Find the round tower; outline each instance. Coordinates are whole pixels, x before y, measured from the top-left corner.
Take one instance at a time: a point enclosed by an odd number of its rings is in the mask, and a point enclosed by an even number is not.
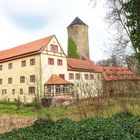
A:
[[[66,56],[73,58],[88,59],[90,58],[89,53],[89,49],[88,34],[88,25],[85,24],[82,20],[77,17],[76,17],[71,24],[67,27],[68,35],[68,55]]]

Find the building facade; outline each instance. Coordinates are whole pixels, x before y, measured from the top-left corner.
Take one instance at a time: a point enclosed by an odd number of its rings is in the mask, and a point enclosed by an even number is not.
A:
[[[134,73],[127,68],[123,67],[107,67],[99,66],[95,65],[93,61],[90,60],[89,52],[88,39],[88,26],[82,21],[78,18],[75,18],[73,22],[68,26],[68,55],[67,57],[62,48],[55,35],[44,38],[6,50],[0,52],[0,100],[8,100],[13,101],[17,99],[25,103],[32,102],[36,97],[41,99],[44,98],[68,98],[72,99],[77,96],[81,98],[85,98],[90,96],[97,96],[101,94],[103,89],[102,86],[105,85],[109,87],[111,81],[117,81],[130,80],[139,80]],[[112,86],[107,92],[113,91]]]
[[[92,95],[96,96],[98,93],[98,91],[101,87],[101,73],[94,70],[94,65],[92,61],[87,60],[83,60],[71,58],[67,58],[55,35],[44,38],[22,45],[16,47],[11,49],[5,50],[0,52],[0,100],[8,100],[13,101],[19,98],[23,102],[27,103],[28,102],[32,102],[35,97],[38,96],[41,98],[46,97],[54,97],[62,95],[70,95],[75,96],[76,93],[81,97],[88,97],[88,91],[92,89]]]

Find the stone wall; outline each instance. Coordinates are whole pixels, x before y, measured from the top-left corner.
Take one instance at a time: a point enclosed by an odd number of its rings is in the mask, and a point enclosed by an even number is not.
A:
[[[140,80],[138,79],[133,79],[129,80],[126,79],[122,80],[116,80],[112,81],[114,80],[107,81],[103,80],[103,92],[104,96],[122,97],[137,97],[139,96],[140,98]]]
[[[67,28],[68,30],[68,38],[71,38],[75,43],[77,47],[77,52],[81,58],[81,56],[82,56],[88,59],[89,59],[89,50],[88,35],[88,26],[84,25],[72,25]],[[72,56],[67,56],[70,57]]]

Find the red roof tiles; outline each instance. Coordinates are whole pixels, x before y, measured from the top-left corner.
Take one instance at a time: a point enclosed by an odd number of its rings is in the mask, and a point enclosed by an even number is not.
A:
[[[72,58],[67,58],[68,68],[68,70],[87,70],[95,72],[99,72],[102,73],[102,78],[105,80],[114,80],[129,79],[138,79],[138,77],[136,77],[134,73],[126,67],[109,67],[99,66],[95,65],[92,61],[88,60],[84,60]]]
[[[18,56],[31,53],[36,53],[40,51],[43,47],[43,46],[48,44],[51,39],[52,39],[54,35],[52,36],[51,36],[37,40],[26,44],[22,45],[9,49],[2,51],[0,51],[0,61],[4,61],[3,60]]]
[[[71,84],[71,83],[67,81],[55,74],[51,75],[51,76],[45,84],[50,85],[60,85],[63,84],[61,85],[67,84]]]
[[[97,71],[102,72],[102,78],[105,80],[115,80],[130,79],[138,79],[138,77],[136,77],[136,75],[130,70],[126,67],[108,67],[100,66],[96,66],[93,68]]]
[[[84,60],[72,58],[67,58],[68,70],[87,70],[94,71],[94,63],[90,60]]]

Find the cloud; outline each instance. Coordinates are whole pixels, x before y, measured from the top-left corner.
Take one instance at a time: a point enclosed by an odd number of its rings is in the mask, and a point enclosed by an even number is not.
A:
[[[33,30],[39,29],[45,27],[43,26],[49,25],[49,18],[47,21],[47,17],[43,18],[45,17],[37,16],[26,15],[24,14],[25,15],[15,14],[10,14],[10,17],[13,22],[18,26],[22,28],[23,28],[28,31]]]

